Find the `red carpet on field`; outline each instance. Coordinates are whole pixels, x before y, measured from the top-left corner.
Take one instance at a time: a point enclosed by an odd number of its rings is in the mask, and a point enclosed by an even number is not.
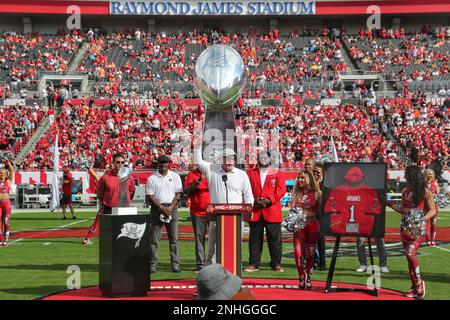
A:
[[[13,239],[23,238],[25,239],[60,238],[77,237],[84,238],[88,232],[88,228],[69,228],[71,229],[57,230],[27,231],[25,232],[12,232],[11,237]],[[179,233],[179,240],[189,240],[194,241],[193,233],[193,229],[191,225],[178,225]],[[399,228],[386,228],[385,235],[385,242],[401,242],[399,231]],[[450,227],[443,227],[437,229],[437,241],[450,242]],[[283,242],[291,242],[292,240],[291,234],[283,234]],[[349,237],[343,237],[340,241],[347,242],[355,242],[357,238]],[[243,240],[248,242],[248,235],[244,235]],[[333,243],[335,238],[331,237],[328,240]],[[167,239],[166,233],[163,233],[162,238]],[[94,235],[98,237],[98,232]]]
[[[244,283],[243,286],[249,288],[253,293],[257,300],[412,300],[414,299],[404,297],[403,294],[397,291],[386,289],[380,289],[377,297],[365,292],[356,291],[348,292],[334,292],[324,293],[325,282],[317,281],[313,281],[313,290],[307,291],[298,289],[298,280],[288,279],[269,279],[243,278]],[[151,282],[151,289],[146,297],[120,298],[116,298],[113,300],[195,300],[196,284],[194,279],[183,279],[181,280],[175,280],[155,281]],[[108,300],[111,298],[103,297],[100,290],[97,286],[93,286],[77,290],[71,290],[46,296],[40,299],[47,300]],[[337,283],[332,284],[340,288],[366,289],[364,285]]]

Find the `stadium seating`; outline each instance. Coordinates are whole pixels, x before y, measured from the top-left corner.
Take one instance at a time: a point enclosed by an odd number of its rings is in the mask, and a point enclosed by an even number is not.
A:
[[[45,115],[45,107],[34,105],[36,106],[14,107],[8,107],[0,108],[0,128],[2,129],[0,133],[0,151],[7,151],[13,154],[17,154],[21,149],[38,126]]]
[[[141,109],[119,103],[119,108],[103,109],[82,104],[66,105],[49,132],[42,138],[37,147],[21,164],[24,169],[52,168],[52,148],[56,133],[60,133],[63,150],[61,157],[64,165],[74,169],[80,168],[97,158],[96,166],[104,168],[113,152],[129,151],[131,160],[143,169],[154,168],[154,158],[161,153],[171,154],[178,129],[192,133],[193,120],[202,115],[186,108],[180,99],[196,96],[192,81],[194,62],[206,46],[217,43],[232,45],[241,55],[248,68],[249,79],[243,98],[296,98],[283,106],[253,107],[238,107],[236,122],[242,129],[254,128],[258,133],[268,129],[280,133],[283,167],[297,171],[299,160],[329,151],[329,137],[333,135],[341,159],[345,161],[370,160],[385,160],[391,168],[403,168],[406,163],[408,139],[421,151],[421,163],[426,166],[438,153],[447,154],[448,137],[435,129],[448,124],[448,110],[437,106],[410,100],[418,92],[438,93],[442,98],[449,94],[450,87],[449,60],[450,40],[442,34],[429,31],[411,32],[404,30],[382,30],[376,33],[367,30],[351,35],[342,30],[342,38],[331,35],[328,28],[320,30],[295,30],[290,34],[281,34],[277,31],[263,33],[226,33],[222,30],[211,30],[170,33],[117,32],[87,36],[80,32],[53,36],[37,34],[24,35],[4,32],[0,37],[0,98],[7,98],[39,78],[42,73],[65,73],[70,62],[83,44],[88,43],[88,50],[78,67],[77,72],[88,75],[93,89],[92,96],[111,99],[141,95],[158,99],[165,98],[171,99],[170,106],[149,107],[148,113],[141,113]],[[363,101],[338,106],[301,104],[301,99],[333,98],[339,72],[353,69],[380,73],[388,80],[392,80],[401,99],[379,99],[376,104],[367,106]],[[1,111],[14,118],[2,133],[2,149],[17,153],[44,113],[40,111],[34,116],[31,108],[6,108]],[[30,117],[34,122],[23,137],[10,130],[15,127],[20,128]],[[189,161],[181,161],[185,156],[179,153],[176,168],[189,168]],[[408,122],[406,117],[419,110],[418,118]],[[160,130],[152,129],[155,119],[160,120]],[[12,133],[16,139],[13,147],[8,139]],[[377,116],[379,108],[385,111],[381,117]]]
[[[345,35],[344,42],[350,55],[358,69],[376,72],[381,72],[386,75],[386,79],[398,81],[450,81],[450,76],[449,72],[450,68],[449,62],[450,60],[450,41],[447,39],[441,39],[432,34],[425,34],[416,32],[412,34],[401,34],[383,37],[379,35],[375,35],[368,37],[367,34],[361,35]]]
[[[66,72],[68,66],[85,38],[80,34],[76,32],[63,36],[54,36],[38,34],[33,34],[23,35],[16,33],[5,33],[0,36],[0,82],[10,82],[13,87],[22,82],[27,82],[39,79],[42,72],[49,73],[62,73]]]
[[[181,132],[193,133],[193,120],[202,114],[193,108],[188,110],[182,101],[172,101],[167,107],[160,106],[148,108],[146,111],[139,107],[135,108],[120,104],[116,107],[104,108],[90,107],[85,104],[71,106],[67,105],[45,137],[42,138],[37,147],[26,159],[23,164],[23,168],[52,168],[53,145],[57,131],[60,135],[61,159],[63,165],[75,169],[79,169],[88,164],[103,168],[110,163],[111,157],[115,152],[125,152],[138,169],[155,169],[155,158],[161,153],[173,154],[173,148]],[[267,132],[278,132],[280,136],[280,147],[283,168],[287,170],[298,170],[302,159],[329,152],[331,134],[334,138],[339,157],[343,161],[355,161],[380,160],[388,162],[391,168],[397,169],[405,165],[400,159],[393,159],[389,156],[397,151],[396,143],[405,146],[405,140],[417,131],[410,131],[406,125],[396,130],[393,141],[380,133],[377,123],[372,123],[366,108],[360,105],[323,106],[317,105],[299,105],[287,103],[282,107],[241,107],[236,110],[236,125],[243,130],[254,130],[258,135]],[[446,152],[443,135],[433,131],[431,146],[436,146],[431,152]],[[174,168],[187,169],[190,164],[188,154],[176,154]],[[424,164],[429,151],[428,137],[425,133],[416,137],[419,147],[424,149]],[[432,129],[431,123],[421,122],[423,127],[413,128],[419,132],[426,132]],[[153,127],[155,118],[160,121],[159,129]],[[383,102],[388,106],[393,106],[393,99]],[[391,113],[386,113],[386,118],[379,121],[387,121]],[[429,112],[430,116],[437,108],[433,107]],[[391,107],[391,112],[398,111]],[[405,103],[402,108],[407,108]]]

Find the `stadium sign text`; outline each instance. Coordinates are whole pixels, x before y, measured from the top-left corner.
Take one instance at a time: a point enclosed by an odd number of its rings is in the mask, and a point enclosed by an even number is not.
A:
[[[121,0],[117,1],[110,1],[110,15],[153,15],[157,16],[164,15],[311,15],[315,14],[315,1],[219,1],[199,1],[195,0],[181,1],[134,1]]]

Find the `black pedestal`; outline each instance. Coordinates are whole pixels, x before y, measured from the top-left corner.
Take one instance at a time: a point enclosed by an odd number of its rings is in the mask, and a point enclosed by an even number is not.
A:
[[[150,215],[101,215],[100,220],[99,275],[99,284],[104,296],[111,297],[142,296],[146,296],[150,288]]]

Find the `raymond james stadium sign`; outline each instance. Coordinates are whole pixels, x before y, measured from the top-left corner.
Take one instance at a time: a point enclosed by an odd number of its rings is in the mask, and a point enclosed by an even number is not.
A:
[[[122,0],[118,1],[110,1],[110,15],[148,15],[152,16],[169,15],[315,15],[315,1],[234,1],[198,1],[194,0],[184,1],[131,1]]]

